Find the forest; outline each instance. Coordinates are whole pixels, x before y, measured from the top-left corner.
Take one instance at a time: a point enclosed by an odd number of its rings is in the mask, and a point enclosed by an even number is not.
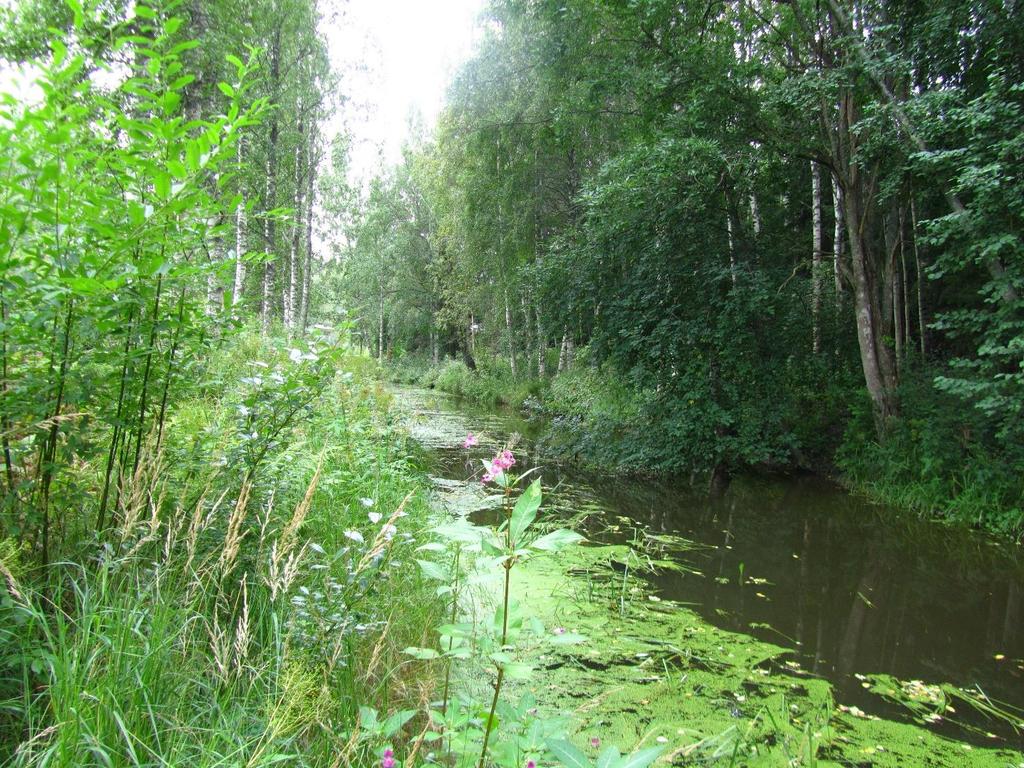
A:
[[[901,3],[495,2],[488,7],[488,30],[475,57],[459,70],[435,133],[410,142],[404,163],[377,178],[360,208],[353,245],[338,278],[365,344],[381,359],[405,368],[405,378],[519,406],[525,401],[561,419],[556,445],[594,464],[655,473],[705,472],[716,482],[751,469],[810,469],[838,474],[856,488],[924,514],[1015,535],[1021,531],[1021,250],[1022,20],[1012,4],[999,2]]]
[[[1014,0],[480,0],[471,54],[454,69],[437,120],[411,116],[398,163],[381,156],[367,179],[356,176],[357,71],[338,64],[340,31],[356,23],[355,0],[0,0],[0,764],[5,767],[640,768],[674,766],[1024,766],[1024,479],[1024,18]],[[387,0],[396,27],[411,6]]]

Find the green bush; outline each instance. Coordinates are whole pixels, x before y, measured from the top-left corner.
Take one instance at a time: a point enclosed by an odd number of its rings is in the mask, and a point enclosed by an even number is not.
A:
[[[863,393],[856,405],[836,457],[837,465],[853,485],[878,499],[945,520],[1007,534],[1019,534],[1024,527],[1024,449],[1004,449],[995,439],[995,426],[980,410],[967,408],[954,396],[934,389],[931,370],[906,375],[900,390],[902,416],[892,424],[884,441],[878,441],[867,395]]]
[[[529,399],[538,395],[544,389],[545,383],[521,374],[513,375],[508,360],[490,355],[481,355],[476,360],[476,370],[471,370],[462,361],[446,360],[428,379],[437,389],[487,405],[503,405],[519,408]]]

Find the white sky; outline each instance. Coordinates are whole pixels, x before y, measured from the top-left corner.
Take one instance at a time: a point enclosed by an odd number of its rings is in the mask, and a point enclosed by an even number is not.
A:
[[[350,175],[353,181],[365,182],[383,166],[400,161],[402,144],[408,134],[409,117],[417,111],[428,131],[433,127],[443,102],[446,87],[458,66],[468,58],[479,35],[475,23],[485,0],[347,0],[340,15],[324,18],[323,31],[329,43],[334,66],[341,74],[343,92],[351,99],[332,123],[335,129],[344,121],[353,137]]]
[[[350,179],[362,187],[385,166],[399,162],[402,144],[408,135],[410,116],[418,114],[427,131],[432,130],[443,103],[446,87],[460,65],[469,58],[481,33],[476,22],[486,0],[325,0],[322,32],[327,39],[333,66],[341,77],[341,90],[348,100],[326,125],[329,138],[345,125],[353,138],[350,153]],[[32,94],[34,73],[26,73],[16,85],[17,75],[5,67],[0,70],[0,85],[26,98]]]

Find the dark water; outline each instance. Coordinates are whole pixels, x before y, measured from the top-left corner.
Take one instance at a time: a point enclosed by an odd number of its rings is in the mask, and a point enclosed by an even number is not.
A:
[[[419,417],[441,476],[460,479],[479,471],[456,444],[466,429],[485,433],[485,442],[473,455],[486,456],[490,441],[501,441],[514,431],[525,435],[516,452],[526,463],[542,461],[547,506],[591,513],[589,525],[598,537],[623,538],[632,526],[681,536],[699,545],[681,556],[696,573],[663,572],[649,577],[661,597],[687,603],[714,625],[755,636],[792,650],[804,668],[833,682],[838,702],[892,717],[895,709],[864,689],[862,675],[888,673],[902,680],[919,680],[981,690],[989,697],[1024,711],[1024,562],[1019,547],[901,515],[851,495],[831,483],[812,477],[746,478],[735,481],[722,498],[713,500],[682,483],[604,477],[560,467],[537,456],[529,435],[537,430],[514,415],[486,411],[430,392],[402,390],[399,396]],[[1021,738],[1007,724],[960,711],[962,720],[1021,746]],[[952,735],[957,726],[943,722],[936,727]],[[618,525],[619,533],[605,531],[607,523]]]

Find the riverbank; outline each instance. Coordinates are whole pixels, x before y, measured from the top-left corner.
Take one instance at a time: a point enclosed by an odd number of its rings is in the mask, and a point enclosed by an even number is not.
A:
[[[265,340],[253,335],[240,337],[204,364],[193,388],[170,405],[162,442],[144,441],[138,470],[119,480],[108,526],[89,534],[94,517],[67,504],[66,525],[53,542],[54,564],[38,569],[14,538],[0,543],[2,630],[0,634],[0,760],[11,766],[160,765],[223,766],[320,765],[379,764],[380,732],[365,739],[364,706],[387,715],[396,710],[424,710],[437,683],[428,671],[409,667],[401,649],[422,642],[444,605],[414,564],[415,548],[433,520],[425,479],[407,437],[391,423],[389,396],[371,375],[365,359],[345,356],[343,343]],[[66,503],[70,488],[90,489],[103,478],[95,462],[81,462],[55,498]]]
[[[788,395],[790,413],[770,439],[772,448],[737,450],[717,458],[702,453],[700,442],[708,416],[695,400],[666,404],[658,393],[637,388],[611,372],[582,364],[549,377],[513,376],[504,362],[487,358],[473,370],[454,360],[435,367],[416,359],[384,368],[382,374],[391,381],[436,389],[486,405],[502,405],[544,420],[543,446],[550,454],[605,471],[653,476],[682,475],[706,487],[716,465],[733,475],[751,471],[808,471],[831,478],[877,502],[948,524],[984,530],[1015,541],[1024,533],[1024,464],[1022,457],[1002,455],[977,438],[984,433],[975,415],[933,391],[927,372],[907,376],[902,389],[903,417],[895,423],[884,445],[877,440],[868,404],[851,381]],[[736,440],[757,441],[738,429]]]
[[[876,555],[860,562],[848,561],[833,547],[858,538],[852,531],[836,527],[827,545],[816,523],[776,543],[766,531],[790,528],[782,513],[795,507],[799,498],[751,488],[749,505],[771,505],[757,514],[768,527],[748,532],[743,500],[734,496],[707,511],[708,529],[680,535],[687,527],[685,514],[672,509],[676,492],[660,493],[656,484],[608,480],[607,488],[551,465],[542,468],[546,496],[540,520],[547,525],[573,524],[588,537],[587,545],[554,557],[535,557],[516,570],[512,593],[549,632],[585,636],[580,644],[553,649],[540,641],[518,649],[535,673],[508,691],[509,702],[531,701],[544,723],[563,722],[577,745],[592,758],[609,743],[626,751],[659,745],[675,761],[752,765],[855,765],[1015,766],[1024,761],[1015,724],[978,711],[985,701],[963,681],[976,675],[946,668],[966,660],[979,641],[966,638],[963,648],[941,649],[933,643],[947,619],[913,604],[942,575],[916,571],[912,581],[893,564],[910,561],[905,552],[895,550],[891,564],[878,559],[878,544],[860,539]],[[479,462],[521,425],[516,419],[423,390],[398,390],[396,398],[411,434],[430,451],[436,502],[452,516],[482,522],[493,517],[493,498],[476,478]],[[482,580],[462,612],[464,621],[486,616],[499,599],[500,582]],[[478,700],[488,691],[489,671],[483,667],[459,670],[459,683]],[[1000,690],[1013,690],[1012,671],[1024,662],[1014,650],[1004,650],[1005,668],[991,658],[976,663],[1010,678]],[[863,522],[863,509],[821,511],[829,525]],[[945,571],[966,570],[964,584],[984,578],[965,551],[962,563]],[[515,453],[528,468],[537,457],[530,438],[522,438]],[[918,552],[919,561],[939,560],[948,542]],[[948,609],[954,615],[973,615],[970,595]],[[480,435],[478,449],[460,447],[467,431]],[[946,596],[966,591],[964,585],[934,584]],[[892,666],[902,643],[906,665]],[[884,588],[888,581],[908,587],[895,593]],[[791,623],[783,611],[790,602],[796,610]],[[987,677],[979,686],[997,699]],[[877,571],[891,574],[885,583],[870,575]],[[904,626],[889,632],[902,613]],[[935,625],[913,624],[930,616]],[[905,538],[922,542],[914,531]]]

